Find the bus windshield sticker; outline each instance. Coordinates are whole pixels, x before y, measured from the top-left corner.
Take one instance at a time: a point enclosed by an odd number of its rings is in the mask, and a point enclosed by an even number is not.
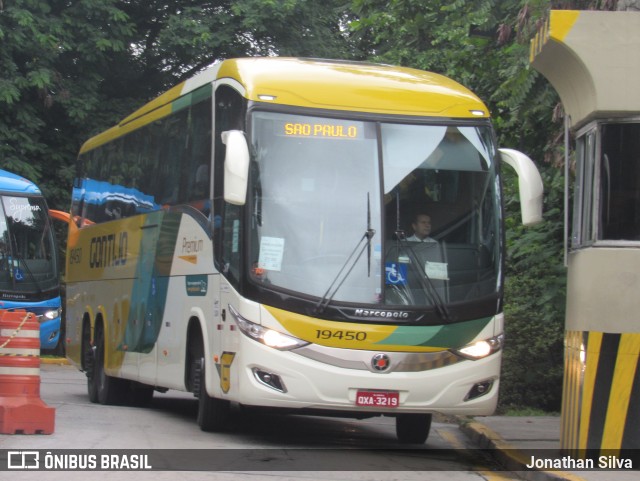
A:
[[[285,242],[284,238],[280,238],[263,236],[260,243],[260,251],[258,264],[260,268],[273,271],[281,271],[282,262]]]
[[[408,265],[399,263],[387,262],[385,267],[386,275],[386,285],[407,285],[407,279]]]
[[[208,275],[187,275],[186,278],[186,291],[188,296],[204,296],[207,294],[208,286]]]
[[[448,273],[448,263],[426,261],[425,266],[425,272],[429,278],[434,279],[445,280],[449,280]]]
[[[234,254],[239,252],[239,236],[240,224],[240,220],[237,219],[233,221],[232,230],[232,253],[235,253]]]
[[[9,197],[8,202],[6,206],[7,210],[7,215],[17,222],[23,222],[29,225],[31,225],[33,221],[33,213],[43,211],[39,205],[32,205],[29,198],[17,197]]]

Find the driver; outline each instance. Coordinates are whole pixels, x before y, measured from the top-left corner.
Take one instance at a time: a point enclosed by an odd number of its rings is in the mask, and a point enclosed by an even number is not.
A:
[[[436,242],[436,240],[429,236],[432,228],[431,223],[431,217],[426,214],[422,213],[416,215],[411,225],[414,232],[413,235],[407,238],[407,241],[414,242]]]

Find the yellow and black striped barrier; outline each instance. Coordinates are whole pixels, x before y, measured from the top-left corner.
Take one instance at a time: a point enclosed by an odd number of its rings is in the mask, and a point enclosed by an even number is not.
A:
[[[587,331],[567,331],[565,339],[565,373],[564,377],[561,436],[561,449],[587,452],[600,451],[614,451],[624,449],[640,449],[640,333],[611,333]]]

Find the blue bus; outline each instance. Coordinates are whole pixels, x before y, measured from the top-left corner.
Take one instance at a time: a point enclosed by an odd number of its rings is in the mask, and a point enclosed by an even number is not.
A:
[[[23,177],[0,169],[0,309],[24,309],[37,315],[40,322],[41,349],[55,349],[59,341],[61,325],[61,305],[59,271],[59,264],[54,231],[45,199],[37,185]]]

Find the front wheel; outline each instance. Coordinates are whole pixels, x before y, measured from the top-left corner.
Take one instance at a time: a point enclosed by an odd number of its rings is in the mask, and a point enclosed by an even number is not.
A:
[[[196,365],[196,373],[197,383],[195,391],[198,398],[198,408],[197,421],[202,431],[211,432],[218,432],[224,430],[227,425],[230,409],[230,405],[228,401],[215,398],[208,395],[206,388],[204,358],[195,361]]]
[[[427,440],[430,430],[432,419],[432,414],[398,414],[396,417],[396,433],[399,442],[405,444],[422,444]]]

